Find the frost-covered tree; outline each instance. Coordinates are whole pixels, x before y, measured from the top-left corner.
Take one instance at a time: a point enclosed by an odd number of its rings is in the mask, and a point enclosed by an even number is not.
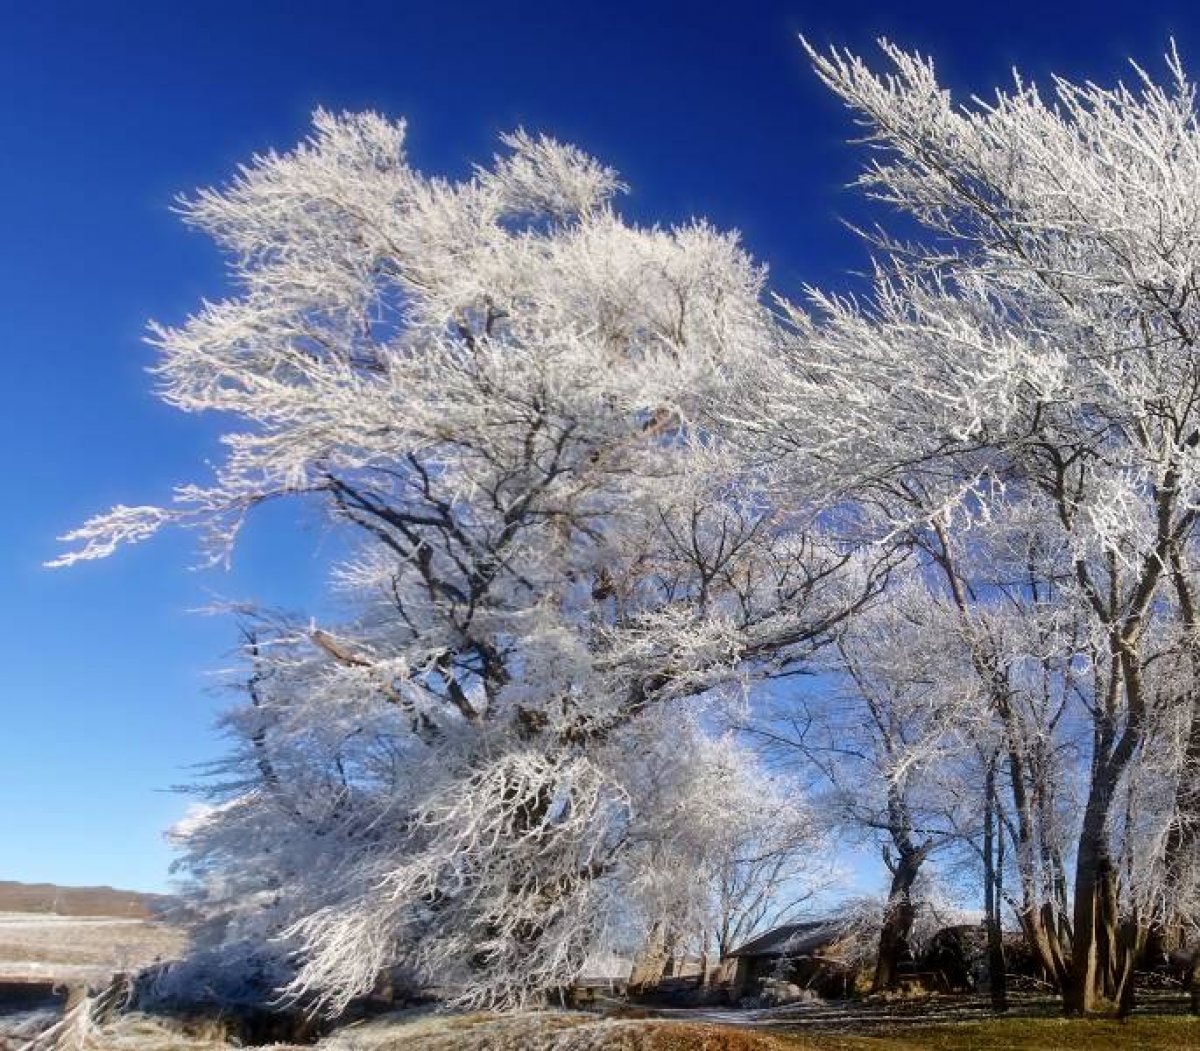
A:
[[[819,75],[858,115],[874,154],[860,182],[868,193],[905,213],[921,232],[904,242],[873,236],[878,262],[871,293],[856,299],[816,294],[810,310],[791,309],[794,345],[747,388],[763,395],[743,420],[774,454],[791,454],[799,482],[821,469],[840,479],[841,491],[878,535],[908,534],[930,557],[971,641],[974,667],[1009,748],[1021,732],[1010,695],[1014,666],[988,626],[991,611],[1019,592],[1024,609],[1036,613],[1047,581],[1069,613],[1059,628],[1056,673],[1085,717],[1082,806],[1075,844],[1067,985],[1069,1008],[1084,1012],[1124,997],[1146,917],[1139,914],[1120,869],[1123,795],[1146,747],[1157,689],[1159,634],[1172,613],[1171,566],[1194,548],[1200,493],[1200,362],[1196,340],[1200,318],[1200,229],[1195,210],[1200,148],[1193,88],[1172,55],[1166,87],[1135,70],[1136,84],[1107,88],[1055,80],[1052,101],[1023,80],[989,99],[960,104],[940,85],[931,62],[884,44],[892,71],[880,74],[850,53],[813,54]],[[997,590],[991,570],[978,580],[950,555],[989,519],[1016,515],[1050,574]]]
[[[972,712],[955,666],[962,650],[948,644],[941,604],[917,583],[897,583],[884,603],[849,627],[838,639],[838,664],[846,683],[839,719],[822,719],[826,740],[823,751],[835,761],[823,763],[835,788],[832,802],[850,824],[869,829],[882,839],[882,854],[890,879],[875,961],[873,988],[879,992],[894,985],[900,963],[911,954],[910,937],[919,906],[914,891],[928,856],[954,836],[940,812],[948,806],[938,776],[948,757],[960,751],[971,735]]]
[[[870,235],[877,262],[869,290],[856,298],[813,292],[808,307],[764,303],[764,276],[733,239],[702,224],[645,230],[620,218],[615,174],[574,149],[518,132],[491,163],[457,182],[425,176],[406,162],[402,126],[379,117],[318,114],[313,137],[289,153],[258,156],[228,185],[185,202],[184,215],[228,251],[234,291],[177,326],[154,329],[164,399],[185,411],[215,411],[234,422],[214,481],[180,489],[170,507],[120,507],[75,531],[65,563],[104,556],[171,523],[204,527],[213,559],[227,557],[245,515],[266,500],[301,497],[331,515],[351,551],[334,574],[348,611],[338,623],[250,617],[245,702],[226,718],[235,747],[181,841],[211,945],[275,944],[289,992],[338,1008],[394,966],[471,1004],[512,1004],[567,983],[635,893],[652,903],[670,858],[689,860],[666,913],[713,918],[708,879],[746,838],[727,816],[757,768],[744,758],[717,761],[704,706],[717,693],[792,672],[820,643],[840,641],[837,666],[859,708],[878,793],[855,802],[890,838],[901,906],[923,858],[922,814],[944,819],[947,837],[979,844],[994,928],[1003,896],[1072,1011],[1129,1003],[1133,966],[1147,940],[1200,922],[1200,705],[1195,573],[1200,493],[1200,137],[1193,90],[1173,55],[1166,88],[1144,76],[1113,89],[1055,81],[1053,101],[1022,80],[990,101],[954,102],[927,60],[884,45],[893,70],[881,75],[849,53],[812,54],[820,76],[858,115],[875,150],[861,185],[905,215],[910,240]],[[969,786],[983,820],[926,794],[935,784]],[[881,609],[855,620],[901,558],[909,562]]]
[[[696,728],[684,739],[687,728],[676,721],[675,731],[642,757],[648,769],[641,780],[654,824],[642,832],[643,849],[653,853],[653,861],[641,867],[641,875],[631,892],[643,917],[646,950],[638,968],[649,982],[675,952],[693,953],[706,963],[718,961],[755,934],[783,922],[829,882],[831,871],[825,844],[825,830],[797,784],[771,771],[758,754],[727,733],[717,736]]]
[[[914,560],[904,569],[893,573],[884,596],[846,625],[818,664],[823,674],[821,686],[778,691],[770,704],[761,706],[751,733],[775,763],[810,773],[825,820],[851,841],[865,841],[878,850],[887,872],[888,891],[880,925],[875,930],[873,989],[883,991],[895,984],[900,963],[911,958],[911,934],[920,906],[915,890],[932,855],[960,843],[959,812],[979,809],[982,796],[953,777],[964,753],[971,753],[983,732],[968,653],[957,636],[954,615],[937,592],[929,588]]]
[[[395,966],[469,1004],[516,1004],[569,982],[604,935],[615,898],[636,879],[661,808],[681,801],[643,790],[641,754],[670,727],[664,708],[791,665],[878,587],[878,577],[800,514],[765,500],[759,477],[714,430],[704,410],[739,368],[774,342],[775,325],[760,301],[763,275],[732,238],[699,223],[670,229],[632,227],[613,208],[617,176],[575,149],[521,133],[506,137],[504,154],[459,182],[426,176],[407,163],[403,125],[377,116],[317,114],[313,136],[290,152],[259,155],[228,184],[184,202],[186,220],[212,235],[229,256],[233,292],[175,327],[154,327],[163,399],[184,411],[214,411],[237,423],[212,484],[180,488],[171,507],[120,507],[75,531],[65,563],[104,556],[171,523],[204,527],[212,558],[225,558],[246,515],[265,501],[304,496],[330,514],[354,551],[335,573],[351,613],[334,625],[251,618],[247,700],[225,720],[236,746],[213,786],[211,807],[179,833],[213,945],[275,944],[297,967],[287,989],[337,1010]]]

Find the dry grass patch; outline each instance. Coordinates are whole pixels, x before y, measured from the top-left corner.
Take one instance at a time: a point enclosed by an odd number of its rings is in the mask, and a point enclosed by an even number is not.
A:
[[[792,1051],[799,1045],[793,1038],[736,1027],[668,1021],[614,1019],[569,1012],[546,1012],[513,1016],[472,1015],[468,1016],[429,1015],[407,1021],[387,1020],[342,1030],[321,1043],[324,1051]]]
[[[549,1012],[517,1016],[451,1016],[429,1015],[409,1020],[385,1020],[344,1030],[321,1042],[324,1051],[1135,1051],[1177,1051],[1194,1048],[1200,1051],[1200,1021],[1184,1018],[1136,1018],[1124,1023],[1017,1017],[916,1028],[900,1025],[890,1032],[871,1035],[822,1032],[771,1032],[746,1027],[671,1021],[598,1018],[579,1014]]]
[[[1012,1017],[976,1022],[900,1030],[889,1035],[854,1037],[813,1037],[810,1043],[797,1042],[793,1047],[825,1051],[945,1051],[1179,1051],[1183,1049],[1200,1049],[1200,1020],[1183,1017],[1152,1017],[1134,1018],[1124,1022],[1057,1018],[1031,1018]]]

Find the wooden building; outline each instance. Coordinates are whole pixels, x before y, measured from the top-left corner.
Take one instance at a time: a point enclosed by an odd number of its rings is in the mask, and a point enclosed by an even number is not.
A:
[[[824,997],[848,996],[853,990],[858,967],[848,959],[849,925],[844,919],[833,918],[783,925],[754,938],[729,953],[725,959],[734,964],[729,995],[735,1002],[746,996],[758,996],[764,982],[771,980],[783,981],[815,992]]]

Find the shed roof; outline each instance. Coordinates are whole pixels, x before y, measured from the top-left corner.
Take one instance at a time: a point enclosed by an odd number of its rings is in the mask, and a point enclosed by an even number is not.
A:
[[[846,922],[840,919],[826,919],[782,925],[752,939],[727,954],[731,957],[768,957],[772,958],[803,955],[823,948],[842,937],[846,930]]]

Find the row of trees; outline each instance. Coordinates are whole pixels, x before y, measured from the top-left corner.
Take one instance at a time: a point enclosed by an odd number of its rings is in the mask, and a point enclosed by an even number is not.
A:
[[[984,888],[995,953],[1006,906],[1075,1012],[1130,1000],[1132,967],[1149,938],[1178,941],[1197,917],[1195,760],[1200,757],[1194,557],[1200,435],[1199,140],[1192,89],[1172,56],[1169,86],[1056,86],[1052,104],[1021,81],[989,103],[954,104],[927,61],[885,45],[888,74],[844,53],[810,54],[821,78],[858,113],[874,151],[861,183],[918,231],[902,242],[877,233],[872,285],[853,299],[812,291],[805,307],[765,295],[765,275],[733,238],[702,224],[644,230],[619,217],[616,175],[571,147],[517,133],[491,165],[456,183],[424,176],[407,164],[402,125],[377,116],[317,114],[313,136],[290,153],[259,156],[228,185],[189,200],[185,214],[230,253],[234,291],[176,328],[154,328],[164,399],[187,411],[217,411],[241,422],[212,485],[182,488],[172,508],[118,508],[77,530],[67,562],[105,555],[172,522],[205,526],[214,558],[229,552],[245,514],[267,499],[302,497],[325,508],[355,547],[335,575],[350,613],[323,627],[257,615],[246,624],[247,698],[225,721],[237,745],[211,788],[213,805],[179,832],[208,951],[274,944],[288,990],[338,1009],[397,965],[471,1003],[518,1004],[571,980],[589,955],[635,923],[654,941],[695,928],[722,950],[806,892],[811,861],[838,826],[876,830],[892,875],[875,980],[887,985],[914,919],[913,887],[932,851],[956,857]],[[818,801],[800,791],[816,771],[824,787]]]

